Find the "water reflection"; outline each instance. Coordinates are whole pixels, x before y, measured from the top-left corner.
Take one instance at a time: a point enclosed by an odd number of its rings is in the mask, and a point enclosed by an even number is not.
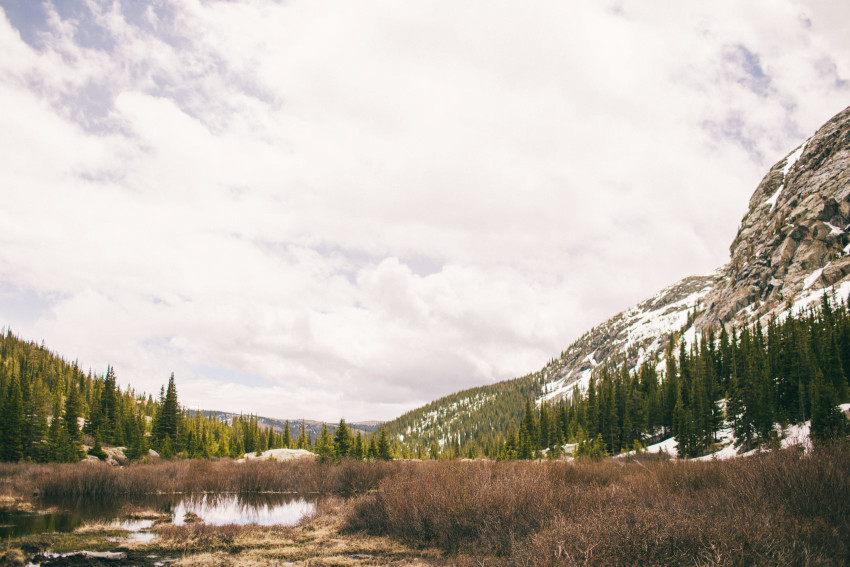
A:
[[[154,520],[148,519],[129,519],[131,520],[118,521],[113,524],[115,526],[130,532],[137,532],[149,529],[154,526]]]
[[[265,497],[261,503],[256,499],[234,494],[206,494],[183,499],[172,510],[172,524],[177,525],[184,525],[188,514],[207,524],[219,526],[230,524],[244,525],[255,524],[263,526],[282,525],[293,525],[314,512],[315,504],[302,498],[278,498],[276,503]]]
[[[83,518],[79,513],[67,512],[44,514],[37,514],[17,512],[0,511],[0,540],[35,533],[58,532],[70,532],[83,523]]]
[[[202,494],[198,495],[153,495],[120,499],[54,499],[41,501],[39,506],[51,512],[28,513],[0,511],[0,539],[40,533],[61,532],[70,532],[87,522],[102,522],[130,532],[129,537],[135,541],[149,541],[154,537],[150,530],[154,524],[153,519],[131,519],[134,511],[149,510],[169,516],[174,525],[185,525],[187,512],[190,519],[213,525],[239,524],[256,524],[264,526],[279,525],[293,525],[315,512],[315,502],[291,495],[275,494]]]

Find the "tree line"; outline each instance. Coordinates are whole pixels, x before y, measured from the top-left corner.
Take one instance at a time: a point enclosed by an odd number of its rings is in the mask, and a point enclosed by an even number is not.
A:
[[[576,454],[598,457],[635,449],[674,436],[679,456],[694,457],[712,452],[722,427],[730,427],[744,451],[778,440],[779,427],[810,421],[811,437],[817,441],[848,433],[848,424],[838,405],[850,401],[847,378],[850,374],[850,316],[846,302],[830,301],[825,294],[819,306],[781,320],[773,317],[764,328],[760,322],[728,332],[709,330],[689,343],[677,335],[670,338],[663,361],[651,361],[631,370],[625,363],[600,367],[584,392],[575,392],[571,398],[554,405],[543,404],[538,408],[527,402],[519,426],[512,423],[495,458],[510,459],[536,458],[545,450],[549,456],[557,456],[564,442],[574,443]]]
[[[745,450],[777,439],[777,426],[811,421],[811,437],[820,440],[847,432],[847,421],[836,406],[850,400],[850,314],[846,303],[824,297],[819,306],[798,314],[736,329],[710,330],[687,343],[678,332],[671,335],[662,361],[649,361],[636,368],[611,363],[597,369],[586,390],[557,403],[532,404],[545,382],[542,373],[458,393],[403,415],[373,434],[352,433],[343,418],[335,428],[324,424],[314,442],[302,421],[297,433],[288,420],[281,430],[260,426],[257,416],[242,415],[225,419],[180,408],[173,373],[157,399],[118,386],[112,366],[102,377],[85,372],[39,345],[19,339],[8,330],[0,334],[0,461],[70,462],[82,459],[84,439],[91,454],[105,459],[102,444],[126,447],[125,454],[130,460],[147,459],[151,448],[164,458],[233,458],[277,448],[299,448],[315,451],[322,460],[355,459],[490,457],[496,459],[528,459],[542,456],[557,457],[566,443],[576,444],[575,453],[596,457],[631,450],[674,436],[681,456],[694,457],[711,451],[722,427],[730,426]],[[424,421],[431,425],[419,431],[413,425]]]
[[[77,462],[88,454],[103,459],[108,458],[103,446],[124,446],[124,456],[131,460],[149,459],[153,449],[161,458],[238,458],[248,453],[261,453],[269,449],[288,448],[316,451],[322,459],[336,460],[340,458],[385,459],[404,455],[397,443],[392,445],[385,430],[369,435],[353,434],[342,419],[336,428],[324,426],[314,445],[303,420],[298,428],[288,421],[281,429],[260,426],[258,416],[242,415],[221,419],[213,413],[191,412],[179,405],[174,374],[162,388],[157,399],[137,393],[131,388],[122,389],[117,383],[115,370],[110,365],[104,375],[83,372],[76,362],[68,362],[42,345],[20,339],[8,329],[0,333],[0,462]]]

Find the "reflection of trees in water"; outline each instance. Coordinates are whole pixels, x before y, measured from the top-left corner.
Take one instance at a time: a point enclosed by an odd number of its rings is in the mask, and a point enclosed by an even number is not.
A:
[[[64,512],[40,514],[36,514],[13,512],[0,512],[0,539],[39,533],[58,532],[70,532],[83,523],[83,519],[78,513],[70,512]]]
[[[178,525],[182,523],[187,513],[193,514],[208,524],[218,525],[233,524],[292,525],[314,510],[314,503],[294,495],[278,494],[204,494],[187,496],[178,503],[172,511],[173,522]]]
[[[230,503],[236,500],[240,506],[256,507],[269,506],[279,506],[288,504],[295,501],[304,500],[304,497],[296,494],[268,493],[229,493],[226,492],[222,493],[210,493],[179,495],[175,500],[175,503],[181,501],[195,503],[205,501],[210,504]]]
[[[57,531],[71,531],[86,521],[110,522],[131,515],[134,511],[153,510],[171,515],[179,523],[186,512],[192,512],[208,523],[260,523],[264,525],[279,523],[296,523],[303,515],[311,513],[314,508],[315,499],[306,499],[302,496],[291,494],[259,493],[207,493],[203,494],[134,495],[123,497],[106,499],[87,497],[41,499],[38,507],[60,510],[53,514],[22,515],[20,521],[30,526],[25,533],[35,533]],[[12,523],[0,520],[0,524]]]

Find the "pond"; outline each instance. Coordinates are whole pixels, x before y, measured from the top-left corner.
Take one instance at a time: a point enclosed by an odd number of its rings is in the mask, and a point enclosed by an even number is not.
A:
[[[139,515],[139,511],[154,512],[175,525],[183,525],[188,522],[202,522],[212,525],[235,524],[239,525],[256,524],[265,526],[278,525],[293,525],[315,512],[315,501],[289,494],[250,494],[221,493],[215,494],[181,495],[153,495],[141,498],[112,499],[105,501],[98,499],[52,499],[39,502],[44,512],[28,513],[0,511],[0,538],[4,539],[37,533],[70,532],[87,522],[102,522],[130,532],[130,539],[137,541],[149,541],[154,537],[148,530],[154,526],[154,520]]]
[[[0,511],[0,539],[6,539],[17,536],[40,533],[59,532],[70,532],[83,523],[81,515],[71,512],[62,512],[45,514],[35,513]]]

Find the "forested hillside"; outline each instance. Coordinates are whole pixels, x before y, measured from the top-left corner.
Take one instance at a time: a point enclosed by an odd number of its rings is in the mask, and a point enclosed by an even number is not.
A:
[[[440,455],[444,457],[471,457],[481,454],[490,455],[499,450],[511,422],[517,422],[522,417],[526,400],[535,398],[539,395],[542,383],[541,373],[535,373],[523,377],[462,391],[442,398],[405,414],[386,424],[387,431],[394,439],[398,438],[411,454],[425,458]]]
[[[565,443],[576,444],[576,454],[597,457],[634,449],[675,435],[679,456],[696,457],[713,451],[721,427],[731,427],[743,451],[777,440],[783,426],[811,421],[811,437],[822,440],[846,433],[849,425],[837,406],[850,400],[847,377],[850,373],[850,312],[845,301],[830,301],[825,294],[820,305],[782,320],[772,319],[765,329],[759,324],[717,334],[711,330],[689,342],[684,336],[668,347],[663,363],[646,362],[634,370],[626,364],[602,366],[599,380],[591,379],[585,393],[577,392],[568,400],[534,406],[529,395],[521,415],[514,411],[509,425],[499,432],[492,432],[487,444],[468,443],[461,448],[470,456],[480,454],[499,459],[536,458],[545,449],[550,456],[557,456]],[[434,406],[431,413],[441,416],[441,407]],[[448,456],[457,449],[448,447]]]
[[[239,457],[245,453],[287,446],[313,447],[306,433],[294,439],[288,433],[260,427],[256,416],[237,416],[224,420],[198,413],[193,416],[179,406],[173,374],[157,398],[139,393],[130,388],[123,390],[117,385],[115,371],[110,366],[104,376],[84,371],[41,345],[20,339],[9,330],[4,330],[0,339],[0,461],[73,462],[85,457],[84,444],[89,447],[89,454],[105,459],[100,445],[125,446],[127,459],[147,459],[152,448],[165,458],[178,454],[189,457]]]

